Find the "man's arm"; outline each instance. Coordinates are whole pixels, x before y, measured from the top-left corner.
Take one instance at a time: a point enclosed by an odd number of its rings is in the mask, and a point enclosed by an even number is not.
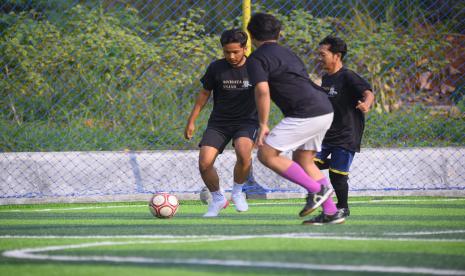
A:
[[[270,109],[270,105],[271,101],[270,98],[270,94],[268,82],[258,82],[255,87],[255,98],[257,109],[260,129],[258,135],[257,142],[257,146],[263,146],[265,137],[269,132],[268,122]]]
[[[363,101],[361,101],[359,100],[357,105],[356,108],[360,110],[364,113],[370,112],[369,111],[373,103],[375,98],[373,92],[372,92],[369,90],[365,90],[363,93]]]
[[[201,111],[207,102],[210,96],[211,93],[212,92],[202,88],[198,95],[194,106],[191,112],[186,125],[184,133],[184,137],[187,139],[191,139],[195,130],[195,121],[199,115]]]

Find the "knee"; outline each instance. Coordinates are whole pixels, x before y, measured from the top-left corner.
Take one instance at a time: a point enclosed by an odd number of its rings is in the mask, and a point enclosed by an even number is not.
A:
[[[199,170],[201,174],[202,174],[212,169],[213,169],[213,163],[209,162],[207,162],[200,160],[199,163]]]
[[[236,165],[242,168],[247,168],[251,166],[252,160],[250,156],[244,157],[238,156],[237,158]]]
[[[348,185],[348,179],[349,179],[348,175],[337,173],[330,171],[329,174],[329,176],[331,183],[335,189],[347,187]]]
[[[321,170],[329,169],[329,161],[324,161],[318,158],[314,158],[313,160],[315,165]]]

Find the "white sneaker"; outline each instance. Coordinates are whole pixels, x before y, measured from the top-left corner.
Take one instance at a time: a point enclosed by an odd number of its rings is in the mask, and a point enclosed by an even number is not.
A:
[[[231,196],[232,201],[234,202],[235,208],[238,212],[244,212],[248,210],[248,205],[245,196],[242,192],[237,192],[239,193],[232,193]]]
[[[228,200],[224,199],[224,201],[211,201],[208,206],[208,211],[202,216],[205,217],[217,217],[220,211],[223,209],[227,208],[229,204]]]

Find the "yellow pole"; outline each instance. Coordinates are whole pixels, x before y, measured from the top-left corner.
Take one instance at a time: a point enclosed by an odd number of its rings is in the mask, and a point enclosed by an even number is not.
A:
[[[252,49],[252,45],[249,32],[247,30],[247,25],[250,20],[251,14],[251,0],[243,0],[242,8],[243,12],[243,30],[248,34],[247,49],[247,53],[246,51],[247,56],[250,55]]]

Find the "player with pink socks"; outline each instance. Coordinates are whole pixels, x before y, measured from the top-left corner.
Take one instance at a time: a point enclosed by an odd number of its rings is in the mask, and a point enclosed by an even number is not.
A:
[[[280,34],[281,24],[273,15],[262,13],[253,14],[247,28],[256,49],[247,61],[247,68],[250,82],[254,87],[259,123],[259,130],[256,144],[258,148],[258,158],[264,165],[285,178],[305,188],[308,192],[305,205],[298,215],[302,217],[311,213],[319,207],[323,207],[322,214],[302,223],[314,225],[343,223],[345,219],[338,210],[331,197],[334,190],[316,165],[313,160],[317,152],[321,150],[322,141],[333,120],[333,108],[327,96],[322,89],[312,82],[301,59],[293,52],[277,43]],[[276,104],[285,117],[270,131],[268,124],[271,100]],[[292,160],[280,154],[292,150]]]

